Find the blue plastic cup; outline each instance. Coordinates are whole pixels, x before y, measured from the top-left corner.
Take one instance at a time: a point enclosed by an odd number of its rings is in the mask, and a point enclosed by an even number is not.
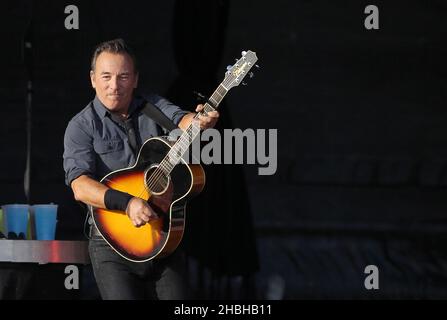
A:
[[[0,232],[4,233],[5,231],[4,227],[4,223],[3,220],[4,222],[3,213],[3,209],[0,208]]]
[[[7,205],[3,205],[2,207],[4,218],[6,221],[6,235],[13,232],[18,238],[22,232],[23,237],[26,237],[29,218],[29,205],[23,204],[11,204]]]
[[[57,218],[57,211],[58,205],[52,204],[43,204],[39,205],[33,205],[34,217],[35,228],[36,240],[54,240],[55,238]]]

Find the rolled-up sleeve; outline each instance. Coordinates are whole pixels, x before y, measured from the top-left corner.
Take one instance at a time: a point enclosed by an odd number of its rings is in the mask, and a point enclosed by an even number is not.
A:
[[[64,137],[64,146],[63,163],[65,174],[65,183],[70,187],[72,181],[82,175],[87,175],[92,176],[95,171],[95,158],[93,146],[93,136],[87,132],[88,126],[77,117],[69,122]]]

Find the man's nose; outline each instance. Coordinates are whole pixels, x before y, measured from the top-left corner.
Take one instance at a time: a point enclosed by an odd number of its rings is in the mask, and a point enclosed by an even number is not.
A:
[[[118,79],[115,75],[114,77],[111,77],[109,84],[110,89],[117,89],[118,87]]]

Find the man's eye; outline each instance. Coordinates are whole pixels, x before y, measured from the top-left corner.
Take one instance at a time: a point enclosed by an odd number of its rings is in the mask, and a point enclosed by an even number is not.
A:
[[[129,77],[127,76],[121,76],[120,79],[123,80],[128,80]]]
[[[105,80],[109,80],[110,78],[110,76],[103,76],[102,79]]]

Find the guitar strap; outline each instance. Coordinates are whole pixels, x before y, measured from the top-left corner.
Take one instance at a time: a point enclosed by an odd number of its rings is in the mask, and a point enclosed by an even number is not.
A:
[[[154,121],[163,128],[169,132],[173,130],[178,128],[160,109],[155,106],[150,102],[146,100],[146,103],[142,110],[143,113]]]

